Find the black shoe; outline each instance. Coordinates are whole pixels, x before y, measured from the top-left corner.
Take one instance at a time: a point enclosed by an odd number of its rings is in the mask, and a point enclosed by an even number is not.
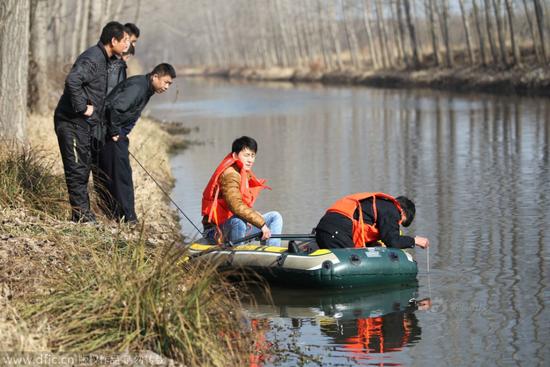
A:
[[[94,213],[90,211],[86,212],[73,212],[71,220],[74,222],[81,223],[90,223],[94,224],[98,222],[97,221]]]

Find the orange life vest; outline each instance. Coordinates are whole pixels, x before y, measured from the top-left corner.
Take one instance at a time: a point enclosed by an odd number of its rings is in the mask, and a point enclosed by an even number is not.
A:
[[[224,199],[219,196],[220,190],[220,177],[225,170],[235,164],[240,169],[241,181],[240,189],[243,201],[247,206],[252,207],[262,189],[270,187],[265,185],[266,180],[256,178],[252,171],[246,171],[241,162],[233,157],[232,153],[229,153],[218,166],[209,181],[203,192],[202,205],[202,215],[208,217],[208,222],[213,223],[218,227],[234,215],[229,209]]]
[[[356,248],[365,247],[365,243],[374,242],[380,240],[380,236],[378,228],[376,226],[377,217],[376,198],[386,199],[390,201],[396,206],[400,213],[402,213],[402,208],[395,198],[387,194],[376,192],[367,192],[363,193],[358,193],[346,196],[336,201],[326,212],[335,212],[345,216],[351,220],[353,224],[352,231],[352,238]],[[363,212],[359,201],[372,198],[373,206],[374,220],[374,224],[368,224],[363,221]],[[359,218],[358,220],[354,219],[354,214],[355,210],[358,210]],[[398,222],[401,224],[402,220]]]

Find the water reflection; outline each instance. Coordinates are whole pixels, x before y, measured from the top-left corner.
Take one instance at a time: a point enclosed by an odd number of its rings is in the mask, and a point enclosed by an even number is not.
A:
[[[431,302],[429,298],[418,299],[418,286],[406,287],[395,287],[391,289],[366,289],[322,291],[288,289],[277,287],[272,289],[269,298],[262,292],[257,292],[254,303],[245,304],[245,308],[252,319],[256,328],[263,319],[276,320],[269,324],[263,324],[264,336],[273,343],[261,352],[272,355],[266,360],[276,365],[280,348],[285,346],[284,341],[294,338],[297,346],[306,343],[305,349],[294,353],[295,358],[314,358],[317,347],[332,352],[331,363],[353,360],[362,365],[362,359],[372,364],[373,360],[372,354],[388,353],[401,351],[405,346],[411,346],[420,341],[422,329],[415,313],[418,309],[425,311],[430,310]],[[310,356],[311,340],[306,340],[307,334],[297,337],[291,332],[279,331],[277,324],[278,319],[288,320],[291,330],[296,330],[316,328],[318,333],[325,338],[323,346],[316,346]],[[285,359],[292,359],[292,347],[285,355]]]
[[[152,109],[156,116],[201,127],[192,137],[208,144],[194,147],[173,159],[174,174],[177,180],[174,196],[196,222],[200,222],[200,200],[202,190],[216,164],[226,154],[234,137],[246,134],[257,137],[259,148],[255,170],[259,177],[266,177],[273,190],[261,196],[257,204],[260,210],[277,210],[282,212],[287,232],[308,232],[316,224],[328,205],[341,196],[360,191],[379,191],[410,196],[416,202],[417,216],[407,233],[427,236],[431,241],[431,294],[440,306],[436,312],[413,313],[423,326],[421,343],[392,353],[392,359],[407,364],[420,364],[428,360],[439,360],[449,364],[539,364],[550,359],[550,311],[550,259],[549,255],[550,181],[550,101],[546,98],[527,98],[479,95],[461,95],[436,91],[353,88],[331,88],[302,86],[280,90],[276,86],[242,85],[196,80],[179,82],[186,100],[174,103],[170,96]],[[344,353],[336,344],[344,341],[322,332],[316,317],[302,319],[301,326],[293,326],[290,317],[280,315],[268,321],[273,325],[278,323],[289,335],[313,340],[319,353],[326,357],[329,345]],[[420,291],[427,294],[424,253],[418,252]],[[184,229],[192,233],[190,224],[182,222]],[[359,337],[356,331],[347,333],[347,337]]]

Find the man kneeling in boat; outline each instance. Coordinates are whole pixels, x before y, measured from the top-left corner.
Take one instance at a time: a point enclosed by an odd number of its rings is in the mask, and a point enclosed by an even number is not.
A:
[[[254,163],[257,151],[257,142],[252,138],[244,136],[235,140],[232,145],[232,152],[228,154],[218,166],[208,183],[203,193],[202,209],[204,232],[207,239],[220,243],[226,240],[234,242],[246,236],[261,232],[263,240],[267,240],[267,244],[273,246],[280,246],[280,239],[270,238],[272,234],[281,234],[283,222],[281,215],[275,211],[262,214],[253,209],[253,205],[261,190],[268,188],[265,184],[266,180],[257,178],[251,170]]]
[[[383,193],[358,193],[341,198],[332,205],[321,219],[316,228],[316,239],[320,248],[357,248],[369,246],[380,246],[381,241],[386,247],[403,248],[412,248],[416,246],[424,249],[430,246],[427,238],[418,236],[414,237],[401,235],[400,226],[407,227],[412,223],[415,215],[415,204],[406,197],[400,196],[396,198]]]

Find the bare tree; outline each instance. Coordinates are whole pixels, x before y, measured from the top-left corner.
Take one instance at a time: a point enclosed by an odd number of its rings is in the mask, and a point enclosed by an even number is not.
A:
[[[485,66],[487,63],[485,52],[485,42],[484,35],[482,30],[481,21],[479,16],[479,12],[476,0],[472,0],[473,11],[474,15],[475,22],[479,45],[479,51],[482,65]]]
[[[535,31],[529,10],[527,3],[527,0],[522,0],[523,6],[524,6],[525,16],[528,26],[531,37],[533,50],[534,50],[536,57],[539,62],[543,62],[542,57],[537,44],[537,35]]]
[[[80,33],[80,41],[77,53],[78,54],[85,50],[88,46],[88,27],[89,23],[90,5],[90,0],[84,0],[82,7],[82,21],[80,29],[76,28],[75,31]]]
[[[427,11],[427,17],[429,21],[429,26],[431,38],[433,56],[434,58],[434,65],[439,67],[439,49],[437,39],[435,19],[434,12],[434,0],[425,0],[425,7]]]
[[[520,52],[519,45],[516,39],[514,24],[514,15],[513,8],[512,4],[510,0],[505,0],[506,9],[508,18],[509,31],[510,35],[510,39],[513,52],[513,63],[518,65],[521,61],[521,57]]]
[[[336,55],[335,56],[337,64],[338,69],[343,69],[343,64],[341,48],[338,31],[338,25],[336,19],[335,9],[336,3],[331,2],[328,7],[328,18],[331,38],[334,46]]]
[[[30,4],[29,0],[4,0],[0,6],[0,89],[3,93],[0,93],[0,138],[15,138],[20,141],[24,141],[26,137],[27,89],[28,57],[28,51]]]
[[[493,32],[491,18],[491,10],[490,12],[491,7],[489,1],[491,0],[484,0],[485,8],[485,12],[486,28],[488,39],[490,46],[493,63],[496,64],[498,63],[498,59],[496,47],[493,37]]]
[[[363,3],[363,21],[366,32],[367,38],[367,46],[373,67],[377,70],[380,66],[380,60],[377,47],[375,46],[372,29],[371,25],[370,14],[370,9],[364,1]]]
[[[398,54],[399,59],[403,59],[404,63],[405,63],[406,67],[409,67],[409,62],[407,53],[405,47],[405,37],[404,22],[402,14],[401,5],[401,0],[396,0],[395,5],[397,18],[396,22],[398,29],[396,33],[400,36],[396,37]],[[391,4],[390,7],[391,10]]]
[[[47,32],[47,0],[31,0],[30,17],[30,32],[28,90],[27,96],[28,98],[28,106],[31,112],[39,113],[45,115],[48,111],[48,89],[47,66],[47,42],[46,38]]]
[[[75,19],[74,21],[75,27],[72,31],[71,47],[70,52],[70,59],[72,63],[78,54],[77,53],[80,49],[80,34],[78,31],[79,27],[81,26],[83,14],[83,4],[78,0],[75,5]]]
[[[500,58],[503,65],[508,65],[506,47],[504,36],[504,31],[502,23],[502,18],[500,14],[501,2],[500,0],[492,0],[493,8],[496,21],[497,29],[497,34],[499,42]]]
[[[410,0],[403,0],[404,2],[405,16],[407,24],[408,31],[410,39],[410,43],[412,54],[412,60],[414,68],[418,68],[420,64],[418,49],[418,45],[415,27],[411,14]]]
[[[463,25],[464,28],[469,60],[470,64],[473,65],[474,63],[474,59],[470,35],[469,23],[468,22],[464,4],[464,0],[459,0],[459,2],[461,13]]]
[[[55,54],[53,59],[56,65],[62,65],[66,60],[65,48],[66,42],[66,32],[67,26],[65,18],[67,15],[67,2],[64,0],[56,0],[53,4],[52,8],[48,9],[49,15],[54,17],[54,25],[53,39],[55,47]]]
[[[541,48],[541,53],[543,61],[543,62],[547,62],[547,58],[544,31],[545,33],[544,26],[544,18],[543,9],[541,5],[540,0],[533,0],[534,4],[535,12],[537,23],[537,27],[539,35]]]
[[[441,2],[438,6],[436,1],[434,4],[439,17],[439,21],[443,43],[445,47],[445,62],[447,67],[451,67],[453,64],[453,57],[452,48],[450,42],[450,37],[448,23],[448,5],[447,0],[441,0]]]
[[[379,39],[380,46],[383,57],[383,64],[384,68],[393,66],[392,65],[391,59],[389,55],[387,34],[386,29],[386,23],[385,25],[383,10],[379,0],[375,0],[375,4],[377,24]]]
[[[347,8],[345,4],[345,0],[341,0],[341,5],[343,17],[345,33],[348,47],[350,54],[352,63],[354,67],[358,68],[360,67],[359,52],[359,48],[357,38],[355,33],[353,29],[353,22],[348,18],[348,14]]]

